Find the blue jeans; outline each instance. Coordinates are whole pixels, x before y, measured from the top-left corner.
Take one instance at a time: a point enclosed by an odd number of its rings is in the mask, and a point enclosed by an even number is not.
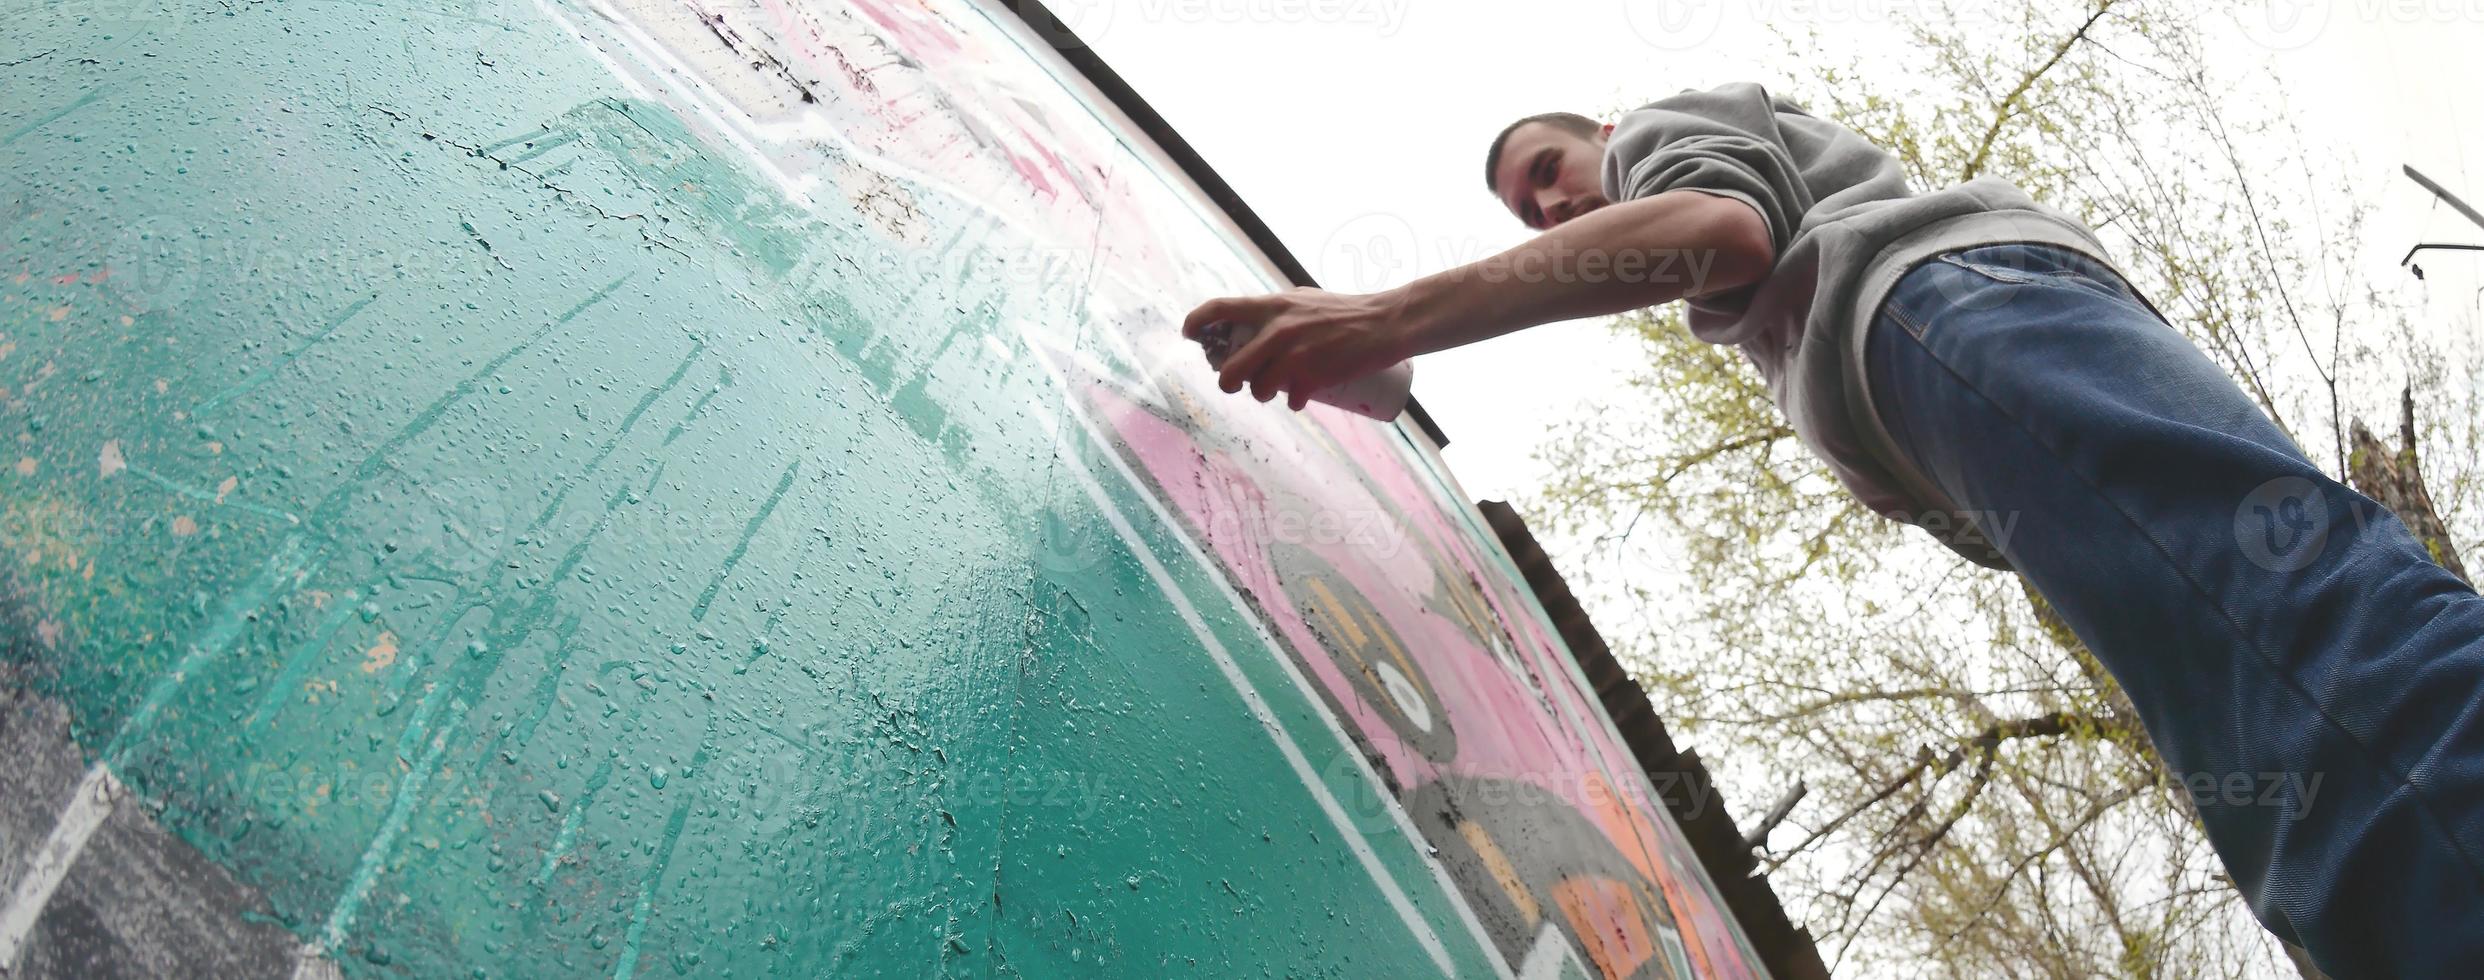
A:
[[[2003,555],[2043,594],[2128,693],[2175,782],[2197,804],[2209,838],[2260,921],[2338,978],[2484,976],[2484,598],[2439,566],[2394,515],[2323,473],[2221,370],[2163,320],[2107,265],[2053,246],[2015,244],[1951,251],[1907,272],[1881,309],[1867,343],[1867,374],[1877,409],[1900,449],[1967,514],[1979,514]]]

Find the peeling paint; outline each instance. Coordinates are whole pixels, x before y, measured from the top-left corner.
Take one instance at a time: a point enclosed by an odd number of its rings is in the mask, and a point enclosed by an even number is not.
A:
[[[365,651],[361,670],[366,674],[378,672],[395,664],[399,653],[398,641],[395,633],[383,631],[379,635],[374,645]]]

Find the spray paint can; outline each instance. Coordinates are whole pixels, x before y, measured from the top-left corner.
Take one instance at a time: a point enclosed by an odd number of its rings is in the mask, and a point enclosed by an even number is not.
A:
[[[1396,420],[1410,400],[1413,371],[1412,361],[1401,361],[1363,377],[1311,393],[1309,399],[1384,422]],[[1198,337],[1211,367],[1220,370],[1227,358],[1247,344],[1256,335],[1257,327],[1217,320],[1200,328]]]

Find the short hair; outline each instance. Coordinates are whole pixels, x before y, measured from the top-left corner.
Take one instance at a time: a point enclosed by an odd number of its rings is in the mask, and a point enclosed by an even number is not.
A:
[[[1486,188],[1497,191],[1495,180],[1499,163],[1508,141],[1515,132],[1531,124],[1549,125],[1584,139],[1592,139],[1601,131],[1603,124],[1587,116],[1566,112],[1549,112],[1529,116],[1511,123],[1499,133],[1490,145],[1486,163]]]

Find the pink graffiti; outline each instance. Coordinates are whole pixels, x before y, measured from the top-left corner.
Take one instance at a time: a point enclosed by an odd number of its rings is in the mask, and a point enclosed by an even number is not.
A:
[[[1477,550],[1482,535],[1397,430],[1317,407],[1298,416],[1171,384],[1184,407],[1148,404],[1056,351],[1077,395],[1176,518],[1187,525],[1327,699],[1381,773],[1402,792],[1450,778],[1523,782],[1570,803],[1662,894],[1702,976],[1748,979],[1760,975],[1676,830],[1571,667],[1562,646],[1495,556]],[[1118,275],[1158,288],[1198,286],[1198,260],[1183,253],[1232,246],[1212,237],[1182,241],[1159,210],[1178,196],[1140,193],[1139,183],[1172,181],[1125,148],[1022,52],[1000,48],[987,25],[957,23],[949,12],[966,6],[911,0],[847,0],[860,17],[812,16],[777,0],[755,0],[774,20],[789,60],[823,95],[844,136],[891,161],[958,184],[984,207],[1029,220],[1038,235],[1094,253]],[[1455,738],[1454,753],[1428,752],[1392,728],[1394,706],[1367,698],[1289,590],[1278,525],[1311,512],[1375,518],[1381,540],[1311,535],[1284,542],[1329,569],[1410,660]],[[1111,296],[1108,307],[1150,315],[1101,318],[1128,350],[1162,349],[1169,328],[1152,296]],[[1581,901],[1606,902],[1606,893],[1585,889]]]

